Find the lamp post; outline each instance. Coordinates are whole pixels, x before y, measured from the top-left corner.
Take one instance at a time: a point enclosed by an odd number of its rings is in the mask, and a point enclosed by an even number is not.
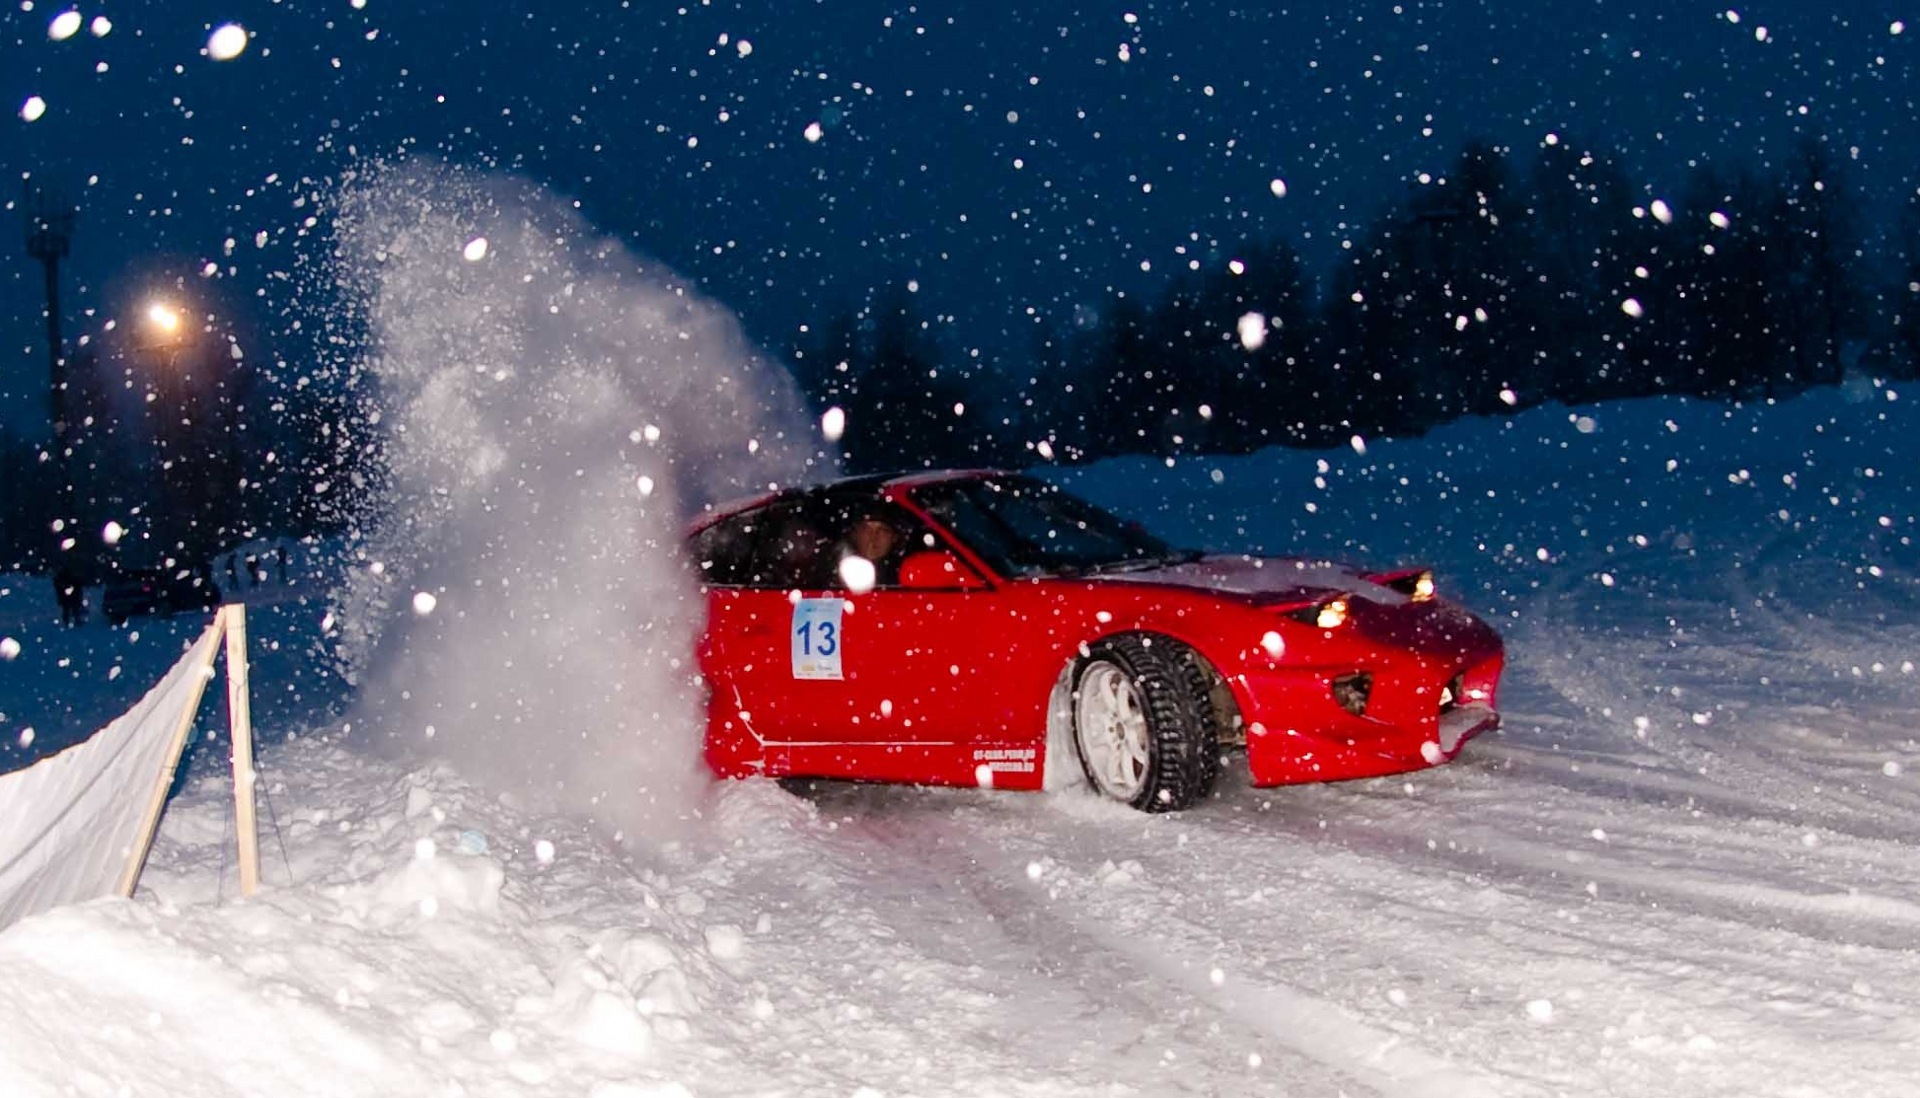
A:
[[[77,210],[54,193],[27,185],[22,199],[27,221],[25,243],[28,254],[43,265],[46,302],[46,333],[49,367],[49,412],[52,430],[51,459],[55,482],[55,519],[61,527],[72,521],[72,485],[67,464],[68,436],[67,405],[68,385],[65,348],[62,335],[58,269],[61,261],[68,255]],[[66,534],[58,551],[63,551],[73,535]]]
[[[185,317],[178,307],[158,299],[147,306],[141,319],[144,338],[135,348],[150,361],[149,384],[152,388],[148,402],[152,442],[157,460],[153,464],[155,490],[151,499],[150,530],[165,552],[172,550],[185,532],[177,513],[175,486],[181,455],[179,420],[185,410],[179,407],[184,391],[178,379],[178,364],[186,342]]]

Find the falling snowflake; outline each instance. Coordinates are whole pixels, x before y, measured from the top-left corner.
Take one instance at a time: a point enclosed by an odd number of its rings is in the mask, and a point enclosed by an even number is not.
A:
[[[205,52],[215,61],[228,61],[239,57],[247,47],[249,39],[248,32],[238,23],[226,23],[215,29],[208,38]]]
[[[1265,343],[1269,332],[1267,318],[1258,312],[1248,312],[1239,318],[1237,325],[1238,336],[1243,347],[1249,351],[1259,350]]]

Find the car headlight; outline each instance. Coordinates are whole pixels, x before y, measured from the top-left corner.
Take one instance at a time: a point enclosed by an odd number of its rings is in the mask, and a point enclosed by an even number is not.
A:
[[[1419,602],[1429,601],[1436,597],[1437,589],[1432,569],[1415,569],[1406,571],[1368,575],[1368,579],[1408,597],[1411,601]]]
[[[1344,598],[1334,598],[1292,611],[1288,614],[1295,619],[1322,629],[1335,629],[1346,623],[1349,613],[1349,602]]]

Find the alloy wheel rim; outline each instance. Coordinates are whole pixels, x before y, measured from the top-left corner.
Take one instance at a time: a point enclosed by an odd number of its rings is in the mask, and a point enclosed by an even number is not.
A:
[[[1083,672],[1075,705],[1075,729],[1088,770],[1103,793],[1129,803],[1139,796],[1147,780],[1150,736],[1145,711],[1132,678],[1117,666],[1106,661],[1096,661]]]

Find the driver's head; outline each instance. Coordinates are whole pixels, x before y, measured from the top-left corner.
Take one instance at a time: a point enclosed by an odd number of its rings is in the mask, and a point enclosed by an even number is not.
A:
[[[855,553],[871,561],[881,561],[892,551],[899,539],[899,534],[888,522],[874,515],[866,515],[857,520],[850,529],[848,537],[849,544]]]

